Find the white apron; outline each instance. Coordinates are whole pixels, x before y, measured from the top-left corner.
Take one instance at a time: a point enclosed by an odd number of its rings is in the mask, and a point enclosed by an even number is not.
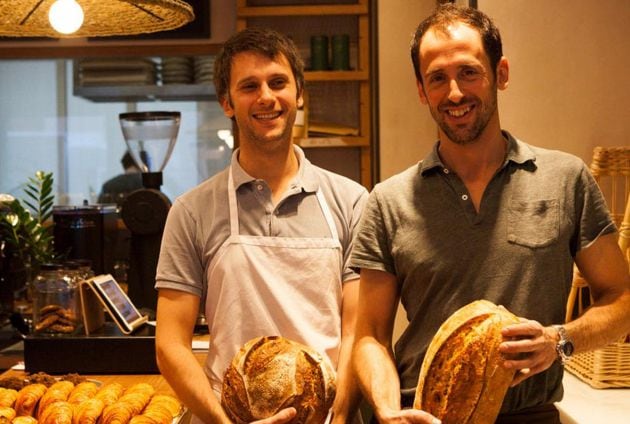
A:
[[[206,299],[205,314],[209,321],[210,346],[205,368],[215,393],[220,400],[222,376],[233,357],[243,344],[254,337],[278,335],[306,344],[329,357],[336,369],[341,336],[342,266],[342,251],[334,221],[321,190],[317,190],[317,198],[330,230],[331,238],[272,237],[240,235],[236,195],[231,167],[228,182],[229,211],[231,235],[218,250],[207,271],[208,289]]]

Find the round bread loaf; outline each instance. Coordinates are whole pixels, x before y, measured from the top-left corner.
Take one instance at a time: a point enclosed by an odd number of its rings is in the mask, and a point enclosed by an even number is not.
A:
[[[272,416],[284,408],[295,407],[298,415],[290,422],[304,424],[320,424],[324,422],[334,399],[336,390],[334,369],[328,358],[309,347],[282,337],[273,336],[256,338],[247,342],[237,353],[226,371],[223,382],[221,402],[226,414],[236,424],[247,423]]]
[[[502,340],[501,329],[507,325],[519,322],[518,318],[503,307],[481,299],[461,308],[454,313],[441,325],[430,344],[422,364],[414,402],[414,408],[425,410],[440,419],[443,424],[477,424],[494,423],[508,388],[514,376],[514,371],[502,367],[503,358],[498,349]]]

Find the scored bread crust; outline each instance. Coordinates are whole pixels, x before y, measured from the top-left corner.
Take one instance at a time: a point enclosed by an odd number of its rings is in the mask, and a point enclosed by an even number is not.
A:
[[[328,358],[309,347],[282,337],[270,336],[256,338],[249,341],[239,350],[226,371],[223,382],[221,402],[228,417],[237,424],[246,423],[272,416],[284,408],[292,406],[296,408],[298,414],[290,423],[319,424],[324,422],[335,396],[336,391],[334,370]]]
[[[503,358],[498,349],[502,340],[501,329],[507,325],[520,322],[517,317],[502,307],[485,300],[479,300],[462,307],[450,316],[440,327],[430,343],[421,367],[413,408],[425,410],[442,420],[443,424],[480,424],[493,423],[498,415],[503,399],[514,376],[514,371],[502,367]]]

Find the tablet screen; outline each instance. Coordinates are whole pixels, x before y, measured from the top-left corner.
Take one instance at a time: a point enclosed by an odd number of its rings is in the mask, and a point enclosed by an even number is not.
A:
[[[127,323],[129,327],[133,327],[133,324],[142,319],[143,317],[137,310],[120,286],[111,276],[106,276],[110,278],[101,278],[97,277],[92,280],[98,291],[105,297],[108,302],[115,310],[113,313],[115,313]]]

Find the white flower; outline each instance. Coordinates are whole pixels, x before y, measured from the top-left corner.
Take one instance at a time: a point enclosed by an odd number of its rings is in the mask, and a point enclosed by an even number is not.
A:
[[[9,204],[10,203],[14,201],[15,199],[12,195],[8,194],[0,193],[0,204],[3,203]]]
[[[10,213],[6,215],[6,221],[13,227],[17,227],[19,223],[19,219],[17,215],[13,213]]]

